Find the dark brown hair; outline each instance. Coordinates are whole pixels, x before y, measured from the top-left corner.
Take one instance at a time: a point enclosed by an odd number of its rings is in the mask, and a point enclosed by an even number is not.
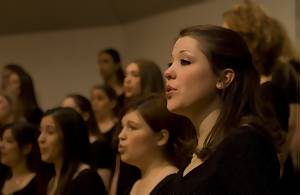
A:
[[[139,71],[139,75],[141,79],[141,94],[138,96],[148,96],[149,94],[156,93],[162,93],[164,90],[164,82],[161,71],[158,65],[153,61],[146,59],[138,59],[131,62],[137,64]]]
[[[180,168],[185,167],[190,161],[197,144],[196,131],[193,125],[189,119],[185,117],[176,114],[170,113],[167,109],[166,99],[161,96],[155,94],[144,97],[138,98],[128,104],[125,110],[125,114],[131,111],[135,111],[139,112],[148,125],[149,125],[154,132],[159,132],[163,129],[166,129],[169,133],[169,139],[166,145],[165,150],[165,154],[171,163]]]
[[[199,48],[207,58],[212,68],[213,72],[217,75],[224,69],[229,68],[235,72],[235,77],[231,84],[220,92],[222,103],[220,114],[212,130],[205,141],[203,150],[199,152],[200,158],[207,158],[216,147],[224,138],[227,135],[239,126],[244,125],[256,126],[267,131],[272,129],[271,125],[268,127],[262,125],[267,119],[263,113],[261,103],[258,92],[259,86],[259,75],[255,67],[252,62],[252,58],[246,43],[239,34],[231,30],[216,26],[210,25],[199,25],[186,28],[181,31],[178,38],[188,36],[199,42]]]

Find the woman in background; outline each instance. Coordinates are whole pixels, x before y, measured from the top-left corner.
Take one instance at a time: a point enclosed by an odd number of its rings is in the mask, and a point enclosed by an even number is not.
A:
[[[43,113],[38,104],[34,87],[33,81],[31,77],[21,66],[13,64],[9,64],[4,67],[3,74],[2,87],[2,91],[10,96],[13,102],[14,106],[14,112],[16,118],[22,118],[35,125],[39,125]]]
[[[99,130],[97,124],[92,107],[88,99],[81,95],[77,94],[71,94],[66,96],[62,103],[62,107],[68,107],[72,108],[78,112],[82,117],[86,123],[88,129],[89,135],[89,139],[91,146],[93,164],[97,169],[98,174],[100,175],[104,183],[107,190],[109,189],[113,171],[114,165],[114,157],[112,149],[110,142],[107,142]]]
[[[130,191],[130,195],[164,194],[168,194],[168,191],[164,188],[174,179],[179,168],[185,167],[190,161],[197,142],[196,137],[196,133],[192,123],[187,118],[168,112],[164,97],[156,96],[151,96],[149,97],[134,101],[126,108],[126,112],[122,119],[122,129],[119,135],[119,145],[118,149],[120,154],[121,160],[137,167],[141,170],[141,178],[137,180]]]
[[[9,171],[7,173],[5,182],[0,186],[1,194],[6,195],[6,194],[23,195],[35,195],[39,194],[38,188],[42,188],[44,184],[38,181],[37,173],[40,163],[40,156],[37,143],[37,129],[33,126],[27,123],[23,122],[15,122],[17,123],[5,126],[1,134],[0,148],[1,158],[1,163],[8,167]]]
[[[55,108],[47,111],[41,121],[40,134],[38,138],[38,142],[41,153],[41,159],[45,162],[53,164],[55,169],[55,176],[49,181],[47,194],[54,195],[79,195],[84,194],[95,195],[106,194],[105,187],[101,178],[96,171],[97,170],[92,169],[91,163],[90,148],[88,133],[85,123],[82,118],[81,115],[71,108]]]

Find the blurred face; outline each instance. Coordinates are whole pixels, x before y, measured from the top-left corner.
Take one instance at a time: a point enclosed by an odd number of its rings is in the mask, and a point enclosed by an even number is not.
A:
[[[41,155],[41,159],[46,162],[51,163],[57,162],[63,160],[63,134],[61,130],[56,124],[53,117],[50,115],[43,117],[40,126],[40,135],[38,138],[38,142],[40,150]]]
[[[6,87],[7,85],[8,80],[11,73],[12,72],[8,69],[4,68],[2,71],[2,87]]]
[[[91,92],[91,102],[93,110],[96,114],[104,115],[109,114],[112,112],[113,112],[114,104],[114,102],[112,102],[103,90],[99,89],[93,89]]]
[[[195,113],[193,112],[198,112],[200,108],[210,103],[210,101],[214,100],[217,95],[216,82],[217,84],[217,76],[213,72],[210,65],[208,60],[205,55],[201,52],[200,48],[202,47],[196,40],[190,37],[186,36],[178,39],[175,44],[173,48],[172,55],[172,62],[169,68],[164,73],[167,80],[166,84],[167,108],[172,112],[188,116]]]
[[[140,93],[141,95],[141,79],[138,65],[134,63],[130,63],[126,68],[125,72],[124,87],[124,93],[126,97],[131,97],[138,96]]]
[[[17,74],[13,73],[11,73],[8,77],[8,79],[6,85],[5,87],[4,85],[4,91],[8,94],[13,96],[14,97],[18,96],[20,93],[20,85],[21,85],[19,76]]]
[[[69,97],[68,97],[64,99],[61,106],[63,107],[67,107],[72,108],[76,111],[81,114],[82,113],[80,109],[77,105],[73,98]]]
[[[0,123],[6,123],[6,122],[12,113],[12,112],[11,108],[12,109],[10,104],[5,97],[0,95]]]
[[[113,60],[113,59],[109,54],[105,53],[100,53],[98,56],[98,65],[100,73],[100,74],[104,80],[107,80],[111,78],[115,72],[116,66],[116,65]]]
[[[136,111],[132,111],[127,113],[126,113],[122,119],[122,124],[123,128],[119,135],[119,143],[118,150],[120,154],[121,160],[127,163],[134,165],[138,165],[157,148],[158,134],[154,132],[144,120],[140,114]]]
[[[25,160],[26,160],[26,155],[24,151],[20,148],[18,143],[14,137],[12,133],[11,129],[5,129],[3,134],[2,136],[2,140],[0,141],[1,163],[7,166],[12,167],[16,166],[17,165],[21,162]]]

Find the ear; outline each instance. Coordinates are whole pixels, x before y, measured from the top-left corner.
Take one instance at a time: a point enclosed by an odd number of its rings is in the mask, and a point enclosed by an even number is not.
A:
[[[82,115],[82,119],[83,117],[84,121],[87,121],[89,119],[90,115],[88,112],[83,112]]]
[[[158,133],[158,137],[157,144],[158,146],[162,146],[166,145],[169,139],[169,131],[165,129],[163,129]]]
[[[26,144],[26,145],[22,147],[22,152],[24,155],[28,155],[32,150],[32,144]]]
[[[223,70],[220,75],[220,77],[216,84],[216,88],[222,90],[220,89],[225,89],[227,87],[231,84],[235,77],[235,73],[233,69],[229,68],[224,70]]]

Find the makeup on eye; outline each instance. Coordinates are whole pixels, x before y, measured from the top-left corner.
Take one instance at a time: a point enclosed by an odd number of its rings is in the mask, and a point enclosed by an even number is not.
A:
[[[191,64],[191,61],[184,59],[180,59],[180,64],[183,65],[187,65]]]

